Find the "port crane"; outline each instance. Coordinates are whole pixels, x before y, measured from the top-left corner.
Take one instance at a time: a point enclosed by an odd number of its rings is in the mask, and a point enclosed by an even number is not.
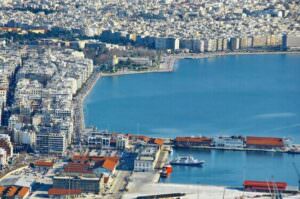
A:
[[[298,179],[298,189],[300,192],[300,173],[295,163],[296,162],[293,162],[293,166],[297,175]]]

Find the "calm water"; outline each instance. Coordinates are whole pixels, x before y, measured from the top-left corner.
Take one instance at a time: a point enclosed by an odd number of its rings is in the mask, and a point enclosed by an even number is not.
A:
[[[249,135],[291,137],[295,142],[300,143],[300,55],[242,55],[211,58],[195,60],[187,59],[177,62],[175,73],[144,74],[102,78],[96,85],[85,101],[85,119],[86,125],[119,132],[144,134],[156,137],[174,137],[180,135]],[[242,180],[251,178],[264,180],[272,178],[285,181],[293,185],[297,183],[292,164],[294,160],[300,167],[300,157],[287,155],[258,153],[224,152],[217,151],[213,152],[192,151],[193,155],[206,160],[207,164],[202,168],[180,168],[181,173],[175,168],[174,174],[168,181],[181,183],[181,182],[229,185],[241,185]],[[187,153],[187,151],[176,151],[175,154]]]

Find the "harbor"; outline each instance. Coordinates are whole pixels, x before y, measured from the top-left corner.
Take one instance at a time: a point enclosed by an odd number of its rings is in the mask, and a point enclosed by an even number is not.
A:
[[[295,186],[290,186],[285,182],[278,182],[273,179],[266,181],[259,181],[247,180],[243,181],[239,184],[234,184],[225,186],[221,184],[217,186],[201,182],[201,175],[197,175],[194,171],[193,175],[192,173],[193,179],[197,178],[197,182],[179,183],[173,181],[169,181],[170,178],[176,178],[176,175],[180,175],[190,181],[192,178],[186,171],[191,170],[199,171],[200,168],[190,164],[183,164],[173,165],[171,169],[170,174],[166,176],[161,176],[160,169],[150,172],[133,172],[126,187],[126,192],[123,196],[123,198],[151,198],[180,197],[193,199],[194,198],[205,198],[209,199],[222,198],[235,198],[239,197],[244,198],[254,198],[266,199],[272,197],[281,197],[291,199],[298,198],[298,188]],[[170,158],[161,160],[167,165],[170,159],[172,159],[172,154]],[[161,153],[171,148],[166,147],[162,149]],[[193,150],[191,154],[190,152],[187,153],[195,156]],[[204,168],[208,166],[205,164]],[[210,160],[208,163],[211,164]],[[162,162],[157,162],[158,164]]]
[[[133,177],[126,188],[125,198],[132,198],[136,196],[146,196],[154,193],[165,194],[177,192],[177,188],[192,187],[192,191],[184,190],[188,198],[197,198],[197,189],[207,198],[212,194],[211,198],[221,198],[225,187],[228,199],[231,191],[236,192],[235,197],[244,195],[243,184],[246,180],[258,181],[285,182],[288,190],[297,190],[298,178],[293,163],[300,167],[298,124],[299,116],[297,106],[293,100],[298,98],[297,92],[289,92],[298,89],[298,78],[288,71],[297,71],[298,55],[293,53],[287,54],[247,54],[240,55],[227,54],[231,56],[205,54],[202,58],[183,59],[174,57],[165,63],[176,62],[172,73],[166,73],[129,75],[101,78],[101,84],[96,84],[87,99],[85,106],[85,118],[86,126],[91,125],[107,129],[112,132],[131,133],[152,138],[164,138],[164,144],[172,153],[160,155],[157,161],[155,172],[148,172],[134,171],[132,176],[152,176],[153,181],[147,181],[147,185],[130,190],[136,185],[129,185],[136,181],[139,185],[144,182]],[[160,177],[160,173],[174,158],[190,156],[200,161],[206,161],[201,167],[172,165],[172,172],[165,177]],[[176,142],[176,137],[190,138],[185,142]],[[206,192],[206,187],[219,192],[215,196],[210,192]],[[271,75],[266,77],[265,73],[261,74],[263,66]],[[193,142],[193,138],[202,140],[203,136],[209,139],[205,141]],[[267,85],[271,85],[270,93],[266,93]],[[279,103],[285,105],[283,109],[277,109]],[[287,84],[278,84],[278,78]],[[284,71],[281,76],[277,77],[278,71]],[[267,98],[268,102],[262,103],[262,98]],[[234,67],[229,73],[228,66]],[[158,115],[164,119],[157,120]],[[97,117],[102,120],[93,121]],[[226,80],[231,76],[230,83]],[[281,95],[274,95],[279,91]],[[244,90],[238,95],[234,94]],[[143,110],[142,116],[139,110]],[[229,95],[225,94],[229,90]],[[254,139],[259,137],[264,139]]]

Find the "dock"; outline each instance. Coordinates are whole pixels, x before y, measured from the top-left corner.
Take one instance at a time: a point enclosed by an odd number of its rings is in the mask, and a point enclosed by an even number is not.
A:
[[[162,146],[162,148],[159,155],[155,168],[156,169],[162,169],[167,162],[168,160],[169,155],[169,151],[166,146]]]
[[[300,154],[300,144],[292,144],[291,140],[286,138],[268,137],[246,136],[224,136],[210,137],[202,136],[200,137],[177,137],[170,143],[172,147],[177,148],[195,149],[208,150],[236,151],[257,152],[281,153],[296,154]]]

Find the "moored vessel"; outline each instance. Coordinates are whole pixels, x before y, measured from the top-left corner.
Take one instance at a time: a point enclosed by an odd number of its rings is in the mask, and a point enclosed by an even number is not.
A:
[[[163,177],[166,178],[166,177],[170,177],[168,176],[172,173],[173,169],[172,167],[169,163],[169,165],[165,165],[162,170],[160,174],[162,178]]]
[[[191,156],[180,156],[171,161],[170,162],[171,165],[175,165],[190,166],[201,166],[206,162],[203,160],[198,160],[196,159]]]

